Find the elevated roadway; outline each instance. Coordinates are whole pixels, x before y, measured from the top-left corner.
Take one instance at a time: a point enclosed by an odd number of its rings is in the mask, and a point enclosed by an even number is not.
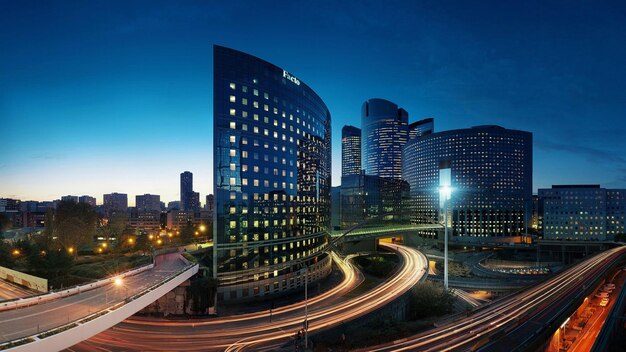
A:
[[[114,325],[138,311],[174,288],[197,272],[198,265],[189,265],[178,253],[165,257],[152,269],[110,284],[87,291],[25,307],[0,312],[0,349],[8,349],[8,351],[53,351],[66,348]]]
[[[293,336],[303,327],[304,317],[304,301],[292,305],[273,310],[271,320],[269,311],[205,320],[184,321],[144,320],[128,320],[78,345],[72,347],[70,351],[90,351],[102,349],[132,351],[170,351],[174,350],[197,351],[219,351],[262,350],[273,351],[281,349],[293,350]],[[308,314],[310,334],[337,326],[366,315],[379,309],[401,297],[418,282],[425,279],[428,264],[425,256],[416,250],[405,246],[389,244],[380,245],[398,253],[400,259],[397,271],[393,276],[374,288],[350,298],[336,299],[325,296],[309,300]],[[351,263],[332,254],[334,258],[348,279],[340,284],[341,296],[354,288],[354,283],[359,280],[359,275]]]
[[[619,247],[595,255],[532,287],[479,308],[470,317],[458,316],[437,328],[391,343],[368,347],[366,351],[459,351],[474,350],[497,351],[525,351],[537,349],[580,304],[584,298],[607,272],[626,256],[626,247]]]

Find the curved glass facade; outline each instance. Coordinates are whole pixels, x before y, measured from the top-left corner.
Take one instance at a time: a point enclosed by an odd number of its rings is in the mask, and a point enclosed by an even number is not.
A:
[[[363,104],[362,109],[361,130],[362,128],[362,167],[367,175],[371,175],[383,177],[400,179],[401,175],[402,161],[401,160],[403,148],[408,139],[408,113],[403,109],[399,108],[395,103],[382,99],[370,99]]]
[[[304,265],[311,265],[326,257],[321,251],[327,242],[327,234],[330,227],[331,145],[330,112],[316,93],[298,78],[281,68],[258,58],[229,48],[214,45],[214,190],[215,194],[214,243],[214,273],[220,281],[220,286],[237,285],[238,290],[224,293],[224,299],[236,299],[273,293],[298,286],[293,280]]]
[[[439,218],[439,197],[438,193],[439,173],[439,162],[443,160],[451,160],[452,183],[453,192],[450,204],[451,225],[456,236],[510,236],[524,234],[526,221],[530,221],[530,213],[532,190],[532,133],[507,129],[497,126],[479,126],[471,128],[447,131],[431,134],[409,141],[403,150],[403,179],[410,183],[412,213],[414,222],[435,220]]]

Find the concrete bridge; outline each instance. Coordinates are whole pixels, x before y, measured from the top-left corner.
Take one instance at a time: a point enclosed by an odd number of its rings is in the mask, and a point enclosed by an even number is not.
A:
[[[129,317],[189,279],[198,272],[198,264],[191,264],[177,252],[155,257],[155,263],[127,273],[88,284],[29,298],[3,303],[0,307],[0,350],[20,352],[45,351],[58,351],[69,347],[113,326]]]

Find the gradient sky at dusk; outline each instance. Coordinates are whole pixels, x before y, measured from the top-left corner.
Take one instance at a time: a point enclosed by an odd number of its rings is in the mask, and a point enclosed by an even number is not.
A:
[[[96,196],[101,203],[103,193],[126,192],[132,205],[135,194],[154,193],[166,201],[179,199],[179,173],[186,170],[194,172],[194,188],[203,196],[212,190],[212,44],[218,44],[244,51],[287,69],[314,89],[329,106],[333,121],[333,184],[340,184],[340,128],[346,124],[360,125],[360,106],[365,99],[377,97],[393,100],[409,112],[411,121],[434,116],[436,131],[490,123],[534,132],[534,189],[565,183],[597,183],[610,188],[626,188],[626,7],[623,2],[577,1],[468,2],[424,1],[301,2],[297,1],[167,1],[1,1],[0,6],[0,127],[2,146],[0,150],[0,197],[51,201],[67,194]]]

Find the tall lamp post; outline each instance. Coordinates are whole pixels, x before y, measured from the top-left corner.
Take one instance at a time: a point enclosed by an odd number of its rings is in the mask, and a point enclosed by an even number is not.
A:
[[[444,215],[443,217],[444,227],[444,286],[446,290],[449,288],[448,282],[448,207],[452,192],[451,181],[451,160],[442,160],[439,165],[439,199],[440,207],[443,211]]]

